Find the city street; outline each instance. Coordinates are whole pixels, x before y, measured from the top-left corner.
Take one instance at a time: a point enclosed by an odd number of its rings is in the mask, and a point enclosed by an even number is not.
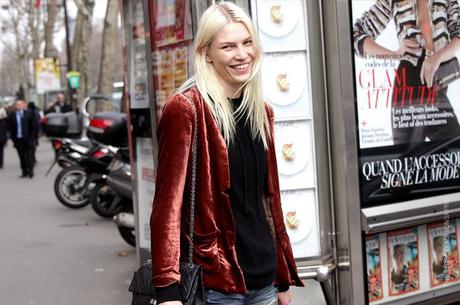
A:
[[[37,151],[37,162],[34,179],[19,179],[20,171],[17,154],[10,141],[5,149],[5,166],[0,171],[0,273],[0,294],[1,304],[10,305],[24,305],[28,304],[41,305],[57,304],[62,305],[125,305],[130,304],[131,298],[128,289],[129,283],[137,264],[135,249],[124,242],[119,235],[114,223],[109,219],[104,219],[96,215],[89,206],[75,211],[64,206],[56,199],[53,189],[54,179],[60,169],[57,165],[48,177],[43,177],[53,160],[53,152],[50,144],[46,138],[42,138]]]

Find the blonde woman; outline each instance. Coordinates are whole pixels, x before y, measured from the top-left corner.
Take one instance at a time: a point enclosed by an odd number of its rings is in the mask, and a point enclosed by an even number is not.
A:
[[[178,285],[180,281],[179,262],[187,259],[187,246],[191,173],[191,147],[196,126],[198,149],[197,158],[196,197],[193,258],[195,263],[203,265],[207,304],[250,305],[289,304],[291,300],[290,285],[303,286],[297,274],[295,262],[283,219],[273,138],[273,111],[262,99],[260,79],[260,69],[262,52],[250,18],[242,9],[232,3],[222,2],[208,8],[201,17],[194,45],[195,76],[188,80],[166,104],[158,126],[158,137],[159,149],[156,188],[151,218],[151,240],[153,275],[153,284],[156,288],[159,305],[182,305]],[[195,127],[195,113],[198,117]]]

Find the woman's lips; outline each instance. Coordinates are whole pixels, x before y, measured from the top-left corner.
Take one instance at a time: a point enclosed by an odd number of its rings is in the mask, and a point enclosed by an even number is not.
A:
[[[245,63],[236,65],[229,66],[233,69],[232,70],[238,73],[242,73],[242,74],[247,72],[248,71],[250,67],[250,63]]]

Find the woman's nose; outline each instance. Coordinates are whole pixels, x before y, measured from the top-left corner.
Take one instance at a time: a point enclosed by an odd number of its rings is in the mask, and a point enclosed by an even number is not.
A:
[[[246,50],[244,46],[242,45],[241,45],[236,48],[236,53],[235,57],[239,59],[246,59],[248,55]]]

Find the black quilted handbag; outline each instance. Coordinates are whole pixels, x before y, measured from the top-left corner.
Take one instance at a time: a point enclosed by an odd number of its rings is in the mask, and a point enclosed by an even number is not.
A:
[[[179,268],[181,279],[179,286],[183,305],[205,305],[205,295],[202,277],[202,266],[193,263],[193,247],[195,200],[197,157],[197,114],[195,110],[195,120],[194,137],[192,147],[192,169],[191,173],[190,218],[190,225],[189,230],[190,236],[189,243],[188,262],[181,262]],[[155,290],[152,284],[152,261],[148,259],[135,273],[128,291],[132,292],[132,305],[157,305]],[[195,107],[192,101],[189,102]]]
[[[180,265],[181,282],[179,287],[182,297],[182,303],[185,305],[205,305],[205,297],[204,288],[202,282],[202,269],[200,265],[193,264],[182,262]],[[141,266],[135,273],[128,291],[132,292],[132,305],[152,305],[156,304],[155,294],[155,290],[152,284],[152,264],[151,260],[149,260]]]

